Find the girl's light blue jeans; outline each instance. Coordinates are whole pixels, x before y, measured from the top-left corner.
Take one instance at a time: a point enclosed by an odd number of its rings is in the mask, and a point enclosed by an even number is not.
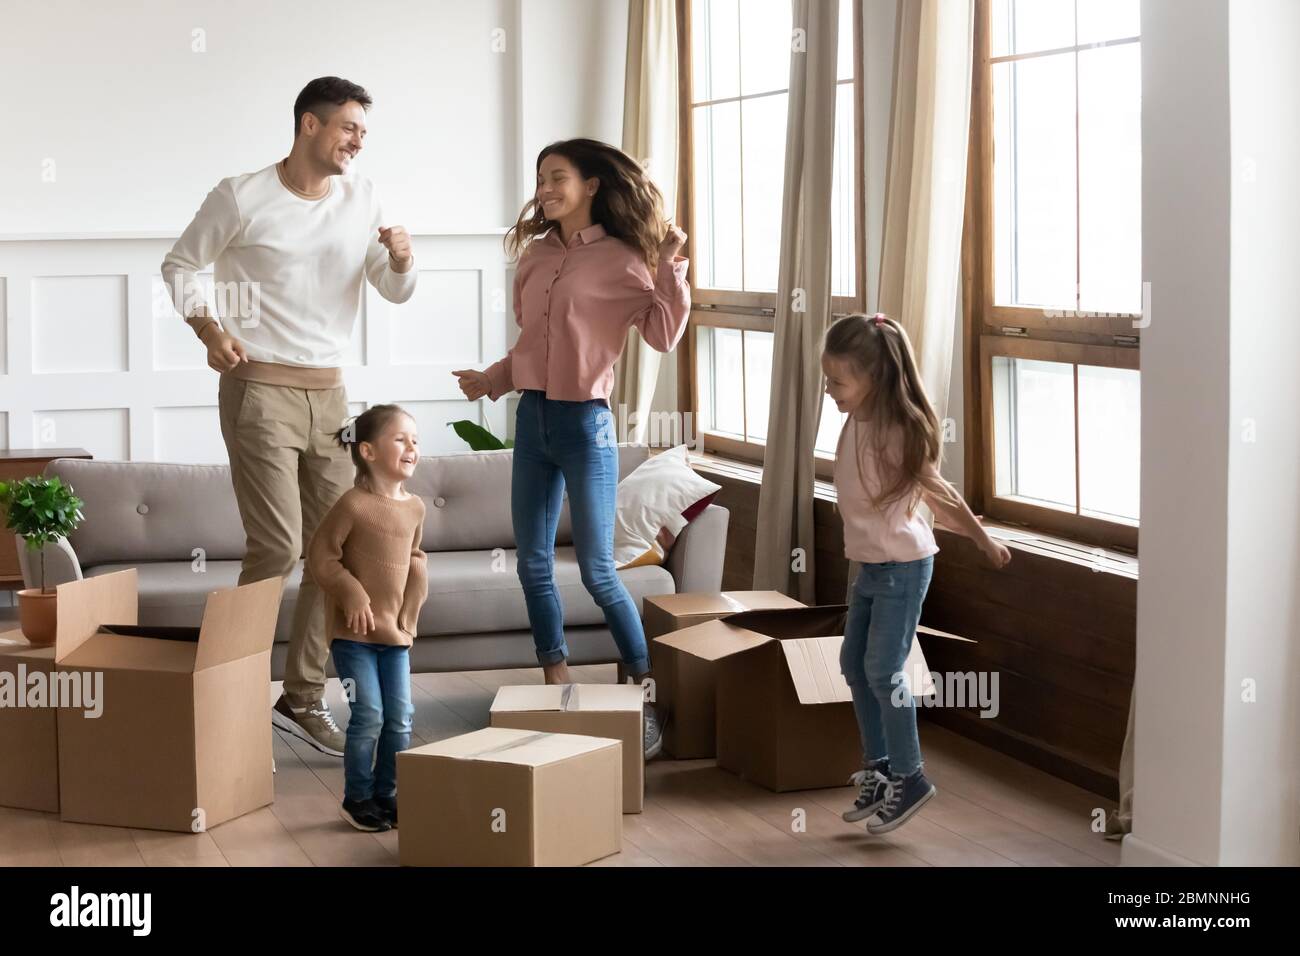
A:
[[[336,671],[353,697],[344,750],[344,794],[348,801],[359,801],[376,797],[392,797],[396,792],[396,754],[410,747],[413,712],[411,697],[409,647],[372,644],[335,638],[330,645]]]
[[[913,561],[863,564],[853,586],[840,661],[841,669],[851,691],[863,748],[864,762],[889,758],[891,772],[906,777],[921,767],[921,757],[914,702],[910,689],[910,676],[903,673],[933,571],[933,556]]]

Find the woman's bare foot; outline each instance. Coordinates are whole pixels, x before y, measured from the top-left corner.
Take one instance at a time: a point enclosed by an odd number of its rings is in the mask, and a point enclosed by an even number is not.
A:
[[[566,684],[573,683],[566,660],[555,664],[542,666],[545,684]]]

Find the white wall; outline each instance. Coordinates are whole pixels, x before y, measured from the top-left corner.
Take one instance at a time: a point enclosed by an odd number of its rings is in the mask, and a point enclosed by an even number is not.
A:
[[[293,99],[310,78],[334,73],[359,83],[374,96],[365,148],[357,167],[376,182],[391,215],[414,230],[447,232],[500,226],[511,208],[515,55],[522,43],[509,30],[516,6],[511,0],[372,0],[363,6],[341,0],[269,3],[264,0],[130,0],[124,3],[47,0],[5,4],[0,27],[7,38],[0,77],[14,94],[7,99],[5,114],[13,131],[0,155],[0,233],[173,231],[184,226],[209,188],[225,176],[259,169],[286,154],[291,143]],[[505,30],[506,52],[494,52],[495,28]],[[202,31],[203,52],[194,52],[195,31]]]
[[[421,276],[415,299],[395,307],[368,290],[344,375],[354,407],[394,400],[413,408],[429,451],[464,448],[444,424],[457,417],[477,418],[503,434],[512,405],[463,402],[449,369],[466,365],[483,367],[503,354],[515,335],[501,235],[532,190],[534,155],[546,141],[585,134],[617,143],[621,133],[627,0],[376,0],[363,8],[338,0],[298,3],[239,0],[141,0],[112,4],[54,1],[0,7],[0,32],[7,40],[0,78],[7,89],[24,91],[5,107],[15,133],[0,156],[0,447],[84,446],[99,458],[224,461],[215,412],[216,375],[206,368],[201,345],[156,292],[160,259],[219,178],[264,167],[286,154],[291,143],[293,99],[315,75],[338,74],[364,85],[374,97],[366,146],[355,168],[375,181],[389,219],[412,230]]]
[[[1285,256],[1300,222],[1294,171],[1300,147],[1293,123],[1300,97],[1290,53],[1300,41],[1300,23],[1290,0],[1144,0],[1142,9],[1143,155],[1143,275],[1151,283],[1152,313],[1142,346],[1142,566],[1138,599],[1134,825],[1122,848],[1124,863],[1300,863],[1296,802],[1300,737],[1295,706],[1297,623],[1300,433],[1294,363],[1300,352],[1294,309],[1298,281]],[[1256,702],[1243,703],[1241,681],[1258,681]],[[1243,441],[1246,417],[1258,424],[1258,440]]]
[[[1224,696],[1224,814],[1219,831],[1221,864],[1296,864],[1300,862],[1300,574],[1300,324],[1297,314],[1300,284],[1295,253],[1300,234],[1300,72],[1300,5],[1291,0],[1233,0],[1229,7],[1231,189],[1230,344],[1227,635]],[[1256,683],[1254,701],[1243,701],[1242,682]]]

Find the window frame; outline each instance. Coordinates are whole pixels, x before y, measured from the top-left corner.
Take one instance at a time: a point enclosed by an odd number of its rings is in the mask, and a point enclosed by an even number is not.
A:
[[[993,65],[1065,50],[1085,50],[1102,44],[1083,44],[1049,52],[991,57],[992,0],[975,0],[975,15],[970,142],[962,258],[963,347],[966,439],[964,453],[965,495],[974,510],[991,519],[1046,532],[1090,544],[1136,553],[1139,524],[1065,511],[995,494],[992,365],[995,355],[1140,370],[1141,314],[1048,317],[1046,308],[998,305],[994,302],[995,280],[993,98]],[[1078,119],[1076,100],[1076,152]]]
[[[691,313],[678,358],[678,403],[691,411],[703,451],[761,464],[764,460],[765,442],[740,439],[733,436],[705,430],[699,419],[700,410],[696,339],[700,329],[708,327],[773,333],[777,293],[700,288],[691,247],[693,213],[696,207],[693,150],[694,111],[691,18],[692,0],[677,0],[679,121],[679,197],[678,220],[688,235],[686,254],[691,258],[689,277],[692,291]],[[852,4],[854,76],[851,81],[837,81],[836,87],[852,82],[854,122],[853,127],[854,239],[855,287],[853,296],[832,296],[832,317],[864,311],[866,272],[864,161],[864,95],[862,21],[864,0],[840,0]],[[830,479],[835,457],[815,451],[816,476]],[[744,383],[745,365],[742,359],[741,372]]]

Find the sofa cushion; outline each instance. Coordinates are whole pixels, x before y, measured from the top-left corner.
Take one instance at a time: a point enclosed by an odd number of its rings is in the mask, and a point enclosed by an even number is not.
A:
[[[529,629],[524,595],[517,576],[515,550],[439,552],[428,554],[429,594],[419,616],[418,635],[472,633]],[[555,577],[567,626],[604,625],[604,616],[583,585],[574,547],[556,547]],[[645,596],[674,592],[675,585],[671,574],[663,567],[647,566],[618,572],[639,612]]]
[[[44,475],[61,477],[83,501],[84,521],[69,538],[83,570],[108,562],[181,561],[188,567],[196,548],[201,548],[208,562],[242,558],[246,544],[227,466],[169,464],[71,459],[56,459],[46,465]]]
[[[99,565],[86,571],[86,576],[91,577],[136,567],[138,574],[138,624],[145,625],[197,626],[201,623],[208,594],[212,591],[237,587],[242,563],[237,560],[206,561],[204,573],[195,572],[189,562],[112,563]],[[275,642],[288,641],[302,573],[301,561],[286,581],[276,627]]]
[[[417,630],[420,637],[529,629],[523,594],[517,575],[515,550],[479,551],[441,552],[428,555],[429,595],[421,611]],[[201,623],[208,592],[237,586],[240,570],[240,561],[208,561],[203,572],[194,571],[190,562],[102,563],[86,572],[91,577],[133,567],[138,569],[139,624],[195,626]],[[573,547],[556,548],[555,573],[567,627],[605,624],[603,615],[583,586]],[[639,611],[645,596],[674,592],[674,578],[663,567],[647,566],[618,572]],[[277,621],[275,641],[288,641],[302,573],[301,561],[287,580]]]
[[[413,477],[404,483],[407,490],[422,497],[427,507],[421,547],[427,552],[461,552],[497,548],[513,548],[515,543],[511,515],[512,449],[421,458]],[[619,479],[623,479],[647,459],[649,452],[646,446],[621,445],[619,449]],[[571,528],[566,498],[557,528],[557,545],[572,544]]]
[[[58,459],[47,464],[44,474],[60,476],[83,499],[85,520],[69,539],[84,572],[102,563],[191,561],[200,547],[208,562],[241,558],[245,549],[245,538],[227,466]],[[406,489],[424,498],[426,514],[422,545],[427,552],[512,548],[514,544],[510,502],[512,450],[491,451],[422,458]],[[647,446],[619,446],[620,481],[648,458]],[[567,500],[560,516],[557,544],[572,543]]]

